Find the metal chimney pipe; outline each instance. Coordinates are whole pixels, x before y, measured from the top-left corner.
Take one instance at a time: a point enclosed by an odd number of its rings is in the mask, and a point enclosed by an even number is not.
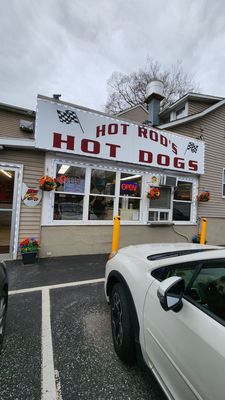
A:
[[[165,97],[163,94],[164,86],[163,82],[159,80],[154,80],[147,85],[146,92],[146,98],[145,102],[147,103],[147,107],[149,116],[149,120],[153,127],[159,125],[159,120],[160,104],[161,100]]]

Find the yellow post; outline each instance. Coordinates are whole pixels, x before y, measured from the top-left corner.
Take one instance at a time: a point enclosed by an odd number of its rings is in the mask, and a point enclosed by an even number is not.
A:
[[[112,239],[112,248],[111,255],[112,255],[116,254],[119,248],[120,229],[120,216],[115,216],[114,219],[114,223]]]
[[[207,220],[206,218],[202,218],[201,223],[200,239],[200,244],[205,244],[206,240],[206,236],[207,224]]]

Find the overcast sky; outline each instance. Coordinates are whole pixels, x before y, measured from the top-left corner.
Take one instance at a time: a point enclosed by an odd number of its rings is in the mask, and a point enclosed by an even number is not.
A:
[[[107,80],[114,71],[129,73],[145,65],[147,55],[167,66],[182,60],[183,69],[193,75],[203,93],[225,97],[225,2],[221,0],[83,0],[2,0],[0,22],[0,55],[0,102],[35,109],[37,93],[50,96],[54,93],[62,93],[62,100],[103,111],[107,96]]]

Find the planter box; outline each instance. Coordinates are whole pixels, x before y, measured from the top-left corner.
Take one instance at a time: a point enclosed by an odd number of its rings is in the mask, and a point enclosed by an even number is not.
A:
[[[34,264],[36,260],[37,253],[35,252],[33,253],[24,253],[20,254],[22,255],[23,264],[25,265],[30,264]]]

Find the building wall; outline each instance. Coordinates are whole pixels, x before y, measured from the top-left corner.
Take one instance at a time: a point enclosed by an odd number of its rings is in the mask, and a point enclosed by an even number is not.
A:
[[[39,178],[43,175],[44,171],[44,152],[24,150],[0,150],[0,162],[18,164],[23,166],[23,182],[29,187],[37,188],[39,185]],[[41,220],[41,203],[34,208],[28,207],[21,203],[20,221],[19,230],[19,241],[23,239],[26,236],[36,237],[40,240]]]
[[[127,119],[136,123],[142,124],[144,121],[148,119],[148,112],[143,110],[143,108],[141,107],[136,107],[136,108],[129,110],[125,111],[118,116],[118,118]]]
[[[203,111],[212,106],[212,103],[203,102],[191,100],[189,100],[188,103],[188,114],[189,116],[194,114],[199,113]]]
[[[49,227],[43,226],[41,233],[41,257],[52,256],[57,256],[87,254],[110,253],[111,249],[112,235],[113,226],[63,226]],[[120,239],[120,247],[144,243],[171,242],[184,242],[191,241],[192,236],[197,233],[197,225],[192,226],[176,226],[173,231],[173,226],[167,227],[131,226],[121,226]],[[175,232],[175,231],[179,232],[182,236]]]
[[[0,137],[11,138],[29,139],[33,139],[34,137],[34,133],[25,132],[20,129],[20,120],[34,121],[34,117],[32,117],[29,113],[29,111],[27,115],[19,114],[21,113],[12,112],[0,109]]]
[[[225,198],[222,198],[222,178],[223,168],[225,168],[225,161],[224,157],[225,153],[225,106],[222,106],[202,118],[192,122],[183,124],[176,127],[167,128],[167,130],[192,137],[197,139],[201,134],[205,143],[205,174],[200,177],[200,185],[199,190],[200,192],[206,189],[210,191],[211,199],[208,203],[199,203],[198,215],[213,218],[225,218]],[[224,228],[224,235],[225,233],[225,226]]]

